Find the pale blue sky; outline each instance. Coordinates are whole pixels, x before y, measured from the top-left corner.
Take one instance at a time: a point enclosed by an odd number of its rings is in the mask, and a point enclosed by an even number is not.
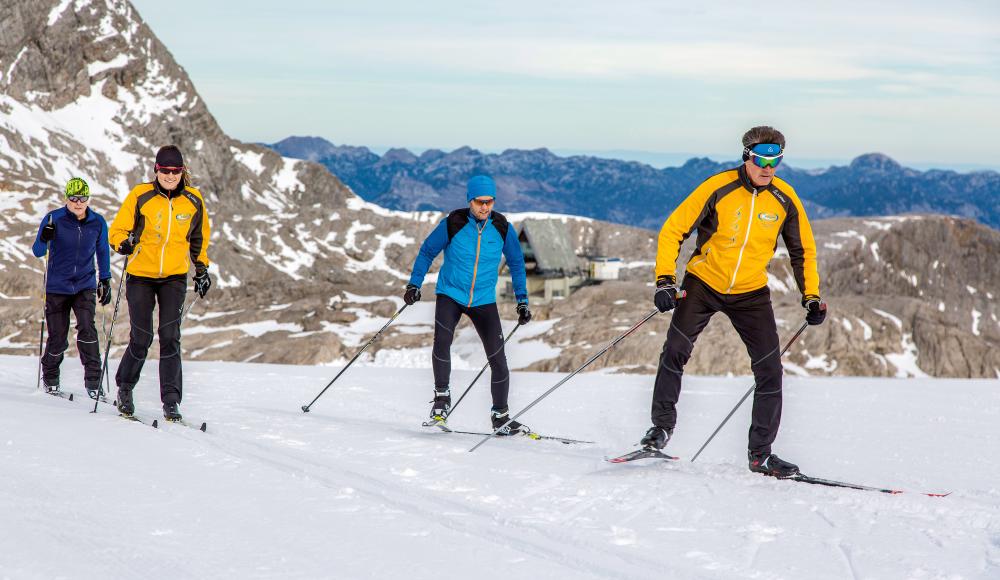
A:
[[[536,147],[580,151],[641,151],[703,155],[726,160],[739,157],[739,135],[753,124],[772,124],[787,134],[789,164],[803,166],[842,162],[876,150],[914,167],[1000,167],[1000,1],[962,1],[722,1],[699,4],[667,0],[458,2],[453,0],[342,2],[250,0],[239,3],[184,0],[132,0],[135,7],[188,73],[226,132],[240,140],[273,142],[290,135],[318,135],[338,144],[452,149],[466,144],[485,151]]]

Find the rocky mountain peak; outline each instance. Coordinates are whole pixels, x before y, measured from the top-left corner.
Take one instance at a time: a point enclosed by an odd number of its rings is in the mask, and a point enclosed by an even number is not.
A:
[[[868,153],[856,157],[849,165],[850,169],[857,171],[874,171],[884,173],[897,173],[902,172],[903,168],[900,164],[886,155],[879,153]]]

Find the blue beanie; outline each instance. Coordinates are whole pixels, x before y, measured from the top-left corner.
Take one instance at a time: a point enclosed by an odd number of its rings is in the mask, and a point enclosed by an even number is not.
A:
[[[491,197],[495,199],[496,195],[496,186],[494,181],[491,177],[484,175],[478,175],[473,177],[468,181],[467,188],[467,201],[471,202],[474,199],[480,197]]]

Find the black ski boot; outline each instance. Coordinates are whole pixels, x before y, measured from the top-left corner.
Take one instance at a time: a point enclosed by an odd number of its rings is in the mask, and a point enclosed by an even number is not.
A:
[[[166,420],[172,422],[178,422],[182,420],[182,416],[179,410],[179,404],[175,402],[168,402],[163,404],[163,412]]]
[[[443,391],[435,389],[435,396],[432,402],[432,408],[429,417],[428,423],[432,425],[446,423],[447,418],[450,411],[451,405],[450,389],[446,387]]]
[[[673,429],[665,429],[657,426],[653,426],[647,430],[645,436],[641,439],[640,444],[648,450],[659,450],[663,449],[672,436]]]
[[[498,436],[506,436],[518,434],[530,434],[531,431],[529,427],[516,421],[511,421],[507,424],[509,420],[508,407],[500,409],[491,408],[491,420],[494,431],[501,429],[495,434]]]
[[[47,380],[43,379],[43,386],[46,393],[58,393],[60,388],[59,382],[57,378],[52,384]]]
[[[96,400],[104,395],[103,390],[98,382],[90,381],[85,381],[85,387],[88,395],[92,400]]]
[[[793,477],[799,473],[798,466],[783,460],[773,453],[755,453],[748,450],[749,469],[753,472],[760,473],[781,479]]]
[[[128,417],[132,417],[134,413],[134,404],[132,394],[132,387],[119,386],[117,396],[116,405],[121,415]]]

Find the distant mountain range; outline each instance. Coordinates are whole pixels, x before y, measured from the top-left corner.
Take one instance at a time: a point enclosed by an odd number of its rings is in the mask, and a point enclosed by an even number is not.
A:
[[[507,150],[499,154],[483,153],[467,146],[448,152],[430,149],[418,156],[405,149],[392,149],[380,156],[365,147],[339,146],[318,137],[291,137],[267,146],[285,156],[320,162],[364,199],[392,209],[446,211],[465,204],[464,183],[472,175],[485,172],[497,178],[503,211],[543,211],[578,215],[657,230],[669,212],[707,176],[738,165],[738,161],[719,163],[706,158],[692,158],[681,166],[658,169],[641,163],[585,156],[560,157],[545,149]],[[941,170],[920,171],[904,167],[885,155],[874,153],[857,157],[847,166],[836,166],[823,170],[802,170],[783,164],[778,173],[795,187],[813,218],[937,213],[973,219],[1000,230],[1000,173],[989,171],[963,173]]]

